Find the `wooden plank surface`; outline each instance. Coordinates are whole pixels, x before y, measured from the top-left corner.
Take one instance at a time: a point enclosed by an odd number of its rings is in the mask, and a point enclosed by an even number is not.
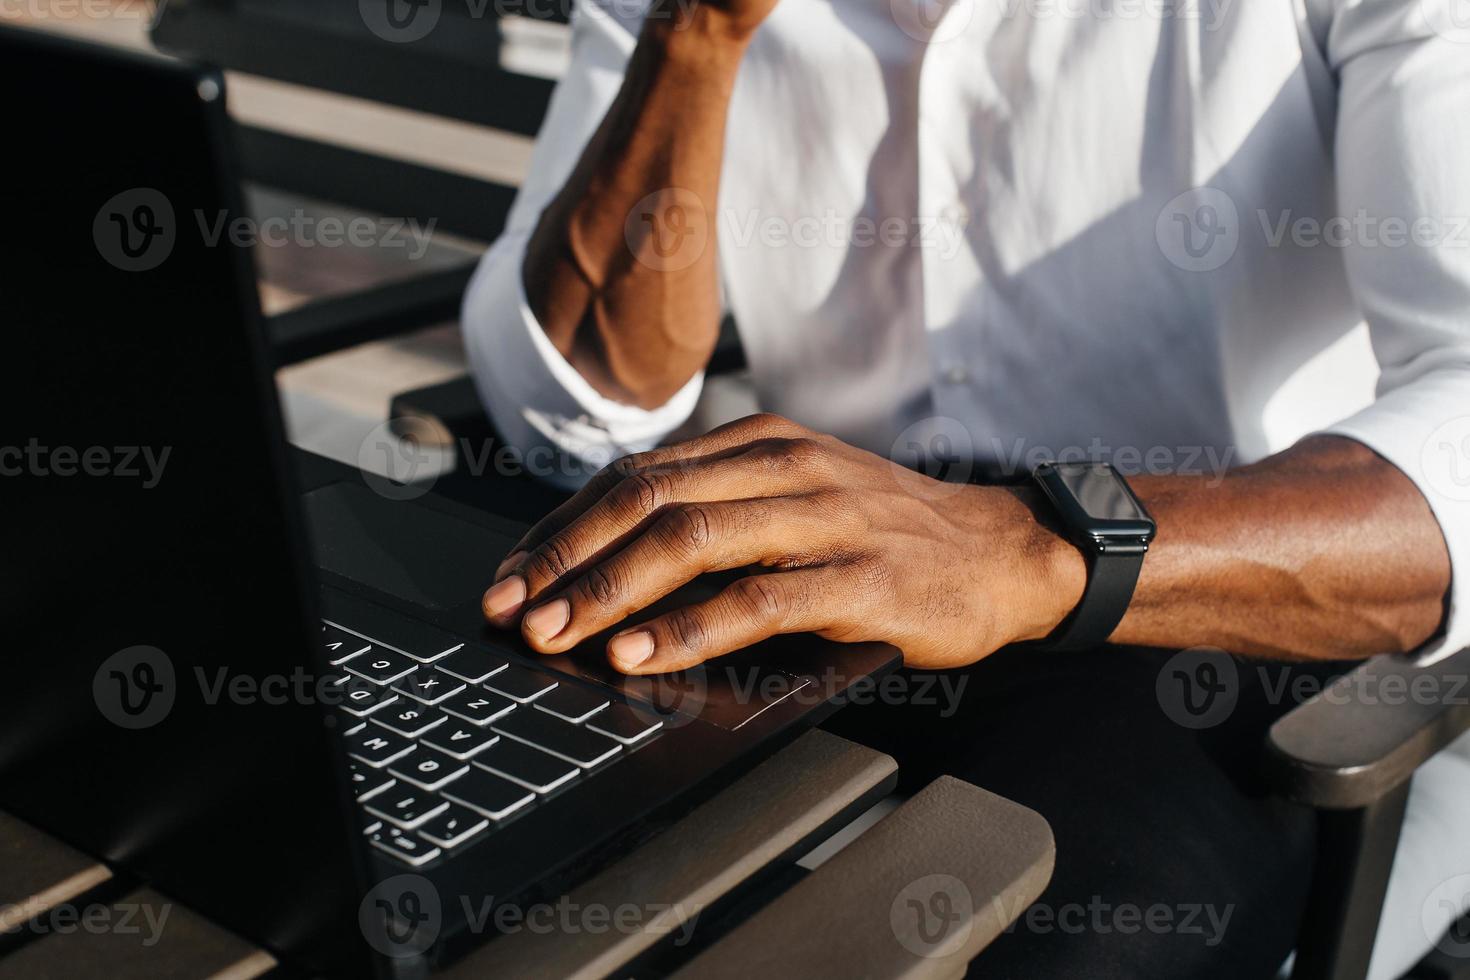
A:
[[[76,919],[53,925],[50,931],[0,960],[0,980],[71,980],[99,976],[110,980],[171,980],[175,978],[214,978],[218,980],[252,980],[277,965],[273,957],[160,894],[142,888],[114,901],[80,907]]]
[[[528,169],[533,141],[529,138],[439,116],[234,71],[226,71],[230,113],[241,122],[493,182],[518,185]],[[83,16],[75,12],[80,8],[106,10],[101,0],[69,4],[39,0],[17,5],[0,4],[0,21],[137,50],[155,51],[148,37],[147,5],[139,0],[112,0],[112,15]]]
[[[505,935],[461,962],[447,976],[460,980],[481,976],[594,978],[607,976],[688,923],[758,871],[792,851],[823,828],[844,822],[843,813],[865,798],[887,793],[898,770],[892,758],[819,730],[808,733],[690,813],[650,843],[593,878],[568,896],[573,907],[614,910],[632,903],[645,910],[660,909],[660,914],[640,916],[638,929],[537,933],[525,930]]]
[[[8,934],[42,913],[73,900],[111,879],[111,873],[101,864],[8,815],[0,813],[0,934]]]
[[[959,780],[942,776],[862,835],[857,840],[688,963],[676,976],[690,980],[748,980],[771,977],[866,977],[945,978],[963,976],[966,966],[1036,899],[1051,879],[1056,847],[1048,823],[1035,812]]]

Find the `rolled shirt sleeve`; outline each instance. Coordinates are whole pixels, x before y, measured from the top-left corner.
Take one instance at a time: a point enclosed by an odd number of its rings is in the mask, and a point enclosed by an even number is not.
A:
[[[1439,523],[1449,548],[1453,575],[1446,628],[1418,652],[1427,662],[1470,646],[1470,30],[1456,27],[1449,0],[1390,1],[1335,2],[1327,38],[1327,57],[1340,77],[1336,151],[1340,213],[1360,221],[1344,256],[1351,286],[1367,321],[1381,372],[1376,403],[1327,430],[1365,443],[1405,473],[1423,493]]]
[[[522,275],[527,245],[543,211],[564,185],[619,90],[638,32],[642,16],[620,17],[615,11],[627,5],[578,4],[574,14],[571,65],[555,92],[532,156],[529,172],[513,204],[504,233],[484,255],[465,295],[461,323],[470,369],[481,398],[503,438],[524,457],[530,471],[565,489],[576,488],[601,466],[621,455],[650,448],[690,417],[701,392],[704,375],[698,374],[664,404],[652,410],[621,404],[598,393],[550,342],[527,302]]]

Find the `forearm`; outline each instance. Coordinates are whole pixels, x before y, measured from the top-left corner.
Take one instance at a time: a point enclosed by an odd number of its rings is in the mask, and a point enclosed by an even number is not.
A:
[[[747,36],[701,5],[680,22],[651,14],[632,59],[621,91],[565,187],[544,213],[528,247],[523,273],[529,304],[552,343],[594,387],[609,397],[648,408],[662,404],[706,365],[717,336],[720,309],[714,221],[728,104]],[[674,261],[656,252],[670,243],[658,235],[688,235]],[[664,192],[646,217],[633,213],[648,196]],[[684,209],[668,228],[670,204]]]
[[[1129,481],[1158,523],[1159,533],[1146,559],[1136,594],[1111,642],[1174,648],[1208,645],[1238,653],[1280,659],[1346,659],[1415,649],[1441,629],[1451,574],[1449,556],[1441,530],[1421,492],[1399,470],[1356,441],[1320,436],[1254,465],[1233,470],[1224,476],[1139,476]]]

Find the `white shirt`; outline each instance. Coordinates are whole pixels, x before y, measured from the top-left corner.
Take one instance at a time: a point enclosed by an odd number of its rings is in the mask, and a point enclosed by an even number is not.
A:
[[[718,216],[719,270],[762,407],[897,459],[921,445],[1016,472],[1049,455],[1112,458],[1124,471],[1208,472],[1262,458],[1319,429],[1360,439],[1407,473],[1425,493],[1448,539],[1455,572],[1449,634],[1424,649],[1427,656],[1470,646],[1470,12],[1463,0],[951,0],[783,0],[748,49],[732,99]],[[465,340],[481,394],[504,436],[524,449],[549,444],[598,462],[655,444],[691,415],[702,377],[651,412],[597,394],[551,346],[526,304],[520,273],[528,237],[614,98],[638,33],[640,15],[604,2],[578,5],[570,70],[559,86],[506,232],[486,255],[464,303]]]

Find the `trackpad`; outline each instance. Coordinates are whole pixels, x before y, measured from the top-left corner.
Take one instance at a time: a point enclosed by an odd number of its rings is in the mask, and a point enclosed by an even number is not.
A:
[[[807,660],[791,648],[808,645],[793,637],[768,642],[722,659],[711,668],[662,678],[624,677],[609,666],[603,652],[606,636],[594,637],[567,655],[544,657],[523,646],[519,639],[485,625],[479,611],[481,597],[497,565],[517,542],[507,535],[417,503],[389,501],[354,483],[335,483],[303,494],[316,563],[323,569],[388,597],[425,610],[421,618],[453,633],[494,645],[512,647],[544,668],[565,672],[620,691],[629,697],[688,714],[727,729],[737,729],[774,704],[801,693],[812,683],[803,671],[795,676],[771,665],[772,654],[794,664]],[[717,584],[712,580],[693,583],[643,613],[646,617],[664,608],[706,597]]]

